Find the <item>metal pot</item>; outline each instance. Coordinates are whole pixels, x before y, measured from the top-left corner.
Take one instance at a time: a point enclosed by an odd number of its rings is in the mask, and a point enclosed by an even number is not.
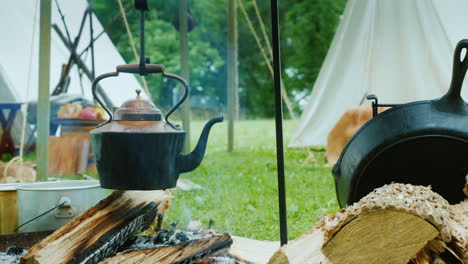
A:
[[[38,218],[19,228],[19,232],[27,232],[53,230],[57,229],[67,223],[72,219],[85,211],[107,196],[110,191],[100,188],[99,181],[95,180],[70,180],[66,181],[42,182],[23,184],[17,187],[18,221],[19,226],[37,217]],[[50,210],[52,210],[41,217],[40,215]]]
[[[332,171],[335,180],[336,190],[340,206],[344,207],[357,201],[376,188],[392,182],[409,183],[417,185],[429,185],[451,203],[458,203],[464,199],[463,188],[468,170],[468,105],[461,96],[461,88],[468,66],[468,55],[461,59],[461,50],[468,50],[468,40],[461,40],[455,50],[451,85],[447,94],[438,99],[399,105],[376,116],[361,127],[346,145]]]

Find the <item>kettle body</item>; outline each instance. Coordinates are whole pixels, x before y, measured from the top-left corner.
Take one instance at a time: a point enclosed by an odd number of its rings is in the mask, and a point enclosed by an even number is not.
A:
[[[185,141],[186,133],[183,131],[176,133],[148,133],[114,132],[90,133],[101,185],[104,188],[126,190],[143,190],[166,189],[175,187],[180,174],[178,164],[179,156],[181,155]]]

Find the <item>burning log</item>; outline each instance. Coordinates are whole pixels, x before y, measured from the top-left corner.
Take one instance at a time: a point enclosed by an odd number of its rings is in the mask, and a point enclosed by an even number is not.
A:
[[[163,191],[117,191],[112,194],[58,230],[30,249],[27,254],[21,258],[20,263],[24,264],[35,263],[33,264],[72,263],[97,263],[115,252],[127,239],[135,234],[146,230],[154,221],[158,213],[166,211],[169,206],[170,193]]]
[[[162,246],[154,249],[138,250],[122,253],[110,258],[108,258],[103,261],[99,262],[99,264],[127,264],[150,263],[166,264],[189,263],[195,263],[205,257],[224,249],[229,248],[232,243],[231,237],[227,234],[223,234],[207,238],[200,239],[190,243],[183,243],[170,246]]]
[[[428,187],[399,184],[390,184],[377,189],[353,205],[335,214],[323,217],[313,230],[278,250],[269,261],[270,264],[305,263],[337,264],[344,263],[388,263],[403,264],[412,263],[416,264],[429,263],[468,263],[468,243],[466,234],[468,233],[468,200],[453,206]]]

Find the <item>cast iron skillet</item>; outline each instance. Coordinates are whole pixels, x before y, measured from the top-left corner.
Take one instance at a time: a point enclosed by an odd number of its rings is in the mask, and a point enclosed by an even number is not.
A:
[[[468,55],[461,59],[462,50],[468,51],[468,39],[460,41],[455,49],[452,79],[448,93],[439,99],[414,102],[397,106],[378,115],[361,127],[346,145],[332,171],[334,177],[337,195],[340,206],[344,207],[355,202],[376,188],[391,182],[409,183],[419,185],[431,185],[433,189],[451,203],[458,203],[464,199],[463,188],[468,170],[468,105],[461,96],[461,88],[468,66]]]

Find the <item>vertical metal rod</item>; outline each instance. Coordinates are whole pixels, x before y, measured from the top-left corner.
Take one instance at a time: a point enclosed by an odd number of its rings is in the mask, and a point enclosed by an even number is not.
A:
[[[188,7],[187,0],[179,0],[179,14],[180,52],[181,76],[190,84],[189,78],[188,51],[188,17],[187,19]],[[191,150],[190,137],[190,92],[189,90],[188,100],[185,101],[182,106],[182,122],[183,128],[187,133],[186,137],[186,141],[184,147],[184,152],[188,154]]]
[[[146,75],[146,71],[145,62],[146,64],[145,57],[145,11],[144,9],[140,9],[140,56],[139,67],[141,77]]]
[[[37,161],[37,181],[46,181],[48,177],[49,147],[50,119],[49,85],[50,83],[50,58],[51,36],[51,0],[40,0],[40,23],[39,46],[39,69],[38,92],[37,128],[37,149],[36,153]]]
[[[284,161],[283,138],[282,108],[281,85],[281,68],[279,27],[278,0],[271,0],[271,10],[272,32],[273,54],[274,82],[275,104],[275,113],[276,135],[277,159],[278,187],[279,208],[280,228],[280,239],[281,245],[287,244],[287,217],[286,206]]]
[[[234,148],[234,120],[236,117],[235,113],[238,82],[238,73],[237,69],[238,55],[238,48],[237,44],[238,40],[237,29],[237,19],[236,0],[229,0],[228,7],[228,99],[228,152],[232,152]]]
[[[91,73],[93,80],[95,77],[95,62],[94,45],[93,26],[93,13],[91,3],[89,5],[89,14],[90,32],[90,44],[89,44],[91,51]]]

